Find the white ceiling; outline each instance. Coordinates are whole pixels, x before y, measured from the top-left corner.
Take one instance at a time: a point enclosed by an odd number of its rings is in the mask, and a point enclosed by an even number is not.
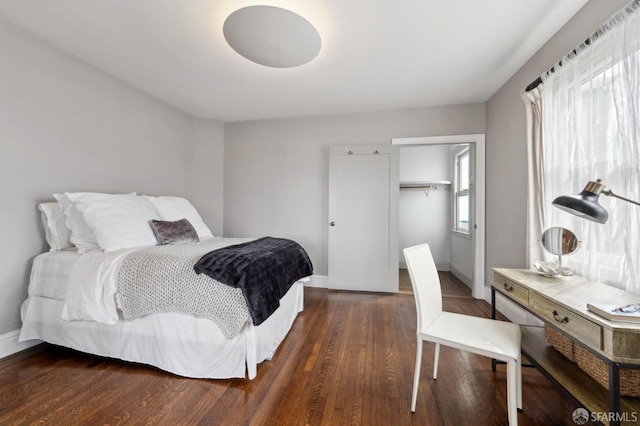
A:
[[[247,0],[0,0],[0,15],[75,56],[193,116],[228,121],[235,121],[485,102],[567,21],[585,4],[587,0],[266,0],[258,2]],[[287,8],[305,17],[316,26],[322,37],[322,48],[316,60],[297,68],[277,69],[255,64],[240,56],[225,43],[222,31],[224,19],[235,10],[253,4],[264,4]]]

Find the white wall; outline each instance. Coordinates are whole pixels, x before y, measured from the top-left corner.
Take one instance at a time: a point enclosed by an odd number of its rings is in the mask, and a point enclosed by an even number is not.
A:
[[[326,275],[328,270],[327,258],[328,248],[328,179],[329,147],[333,145],[356,144],[390,144],[391,138],[404,137],[484,133],[484,105],[474,105],[413,109],[370,113],[230,123],[225,124],[224,175],[224,237],[272,235],[296,239],[308,251],[314,266],[315,274]]]
[[[402,250],[407,247],[428,242],[437,266],[439,270],[449,270],[451,247],[450,233],[451,229],[451,191],[415,189],[401,189],[399,199],[399,257],[401,266],[406,267]],[[452,180],[451,157],[451,148],[447,145],[433,145],[429,146],[400,146],[399,165],[399,181],[421,181],[436,182]]]
[[[224,123],[213,120],[194,120],[193,137],[192,183],[190,199],[211,230],[214,236],[219,237],[223,236],[223,182],[224,168],[222,163],[224,154]]]
[[[527,174],[525,120],[524,105],[519,96],[525,87],[586,38],[614,13],[627,4],[628,0],[612,0],[610,1],[590,1],[505,84],[486,104],[487,191],[486,198],[487,209],[486,230],[486,282],[490,283],[493,267],[525,268],[526,196]]]
[[[0,212],[0,224],[3,243],[0,247],[0,337],[21,327],[19,308],[27,293],[28,276],[32,258],[47,249],[36,206],[40,202],[53,200],[51,193],[63,191],[136,191],[140,193],[190,196],[193,180],[196,175],[192,170],[195,156],[206,151],[210,158],[210,167],[219,173],[212,185],[212,203],[209,207],[202,187],[198,187],[198,207],[212,210],[219,206],[221,195],[221,156],[221,124],[199,122],[195,129],[198,136],[197,151],[193,149],[194,120],[182,113],[65,54],[7,22],[0,20],[0,55],[3,59],[0,72],[0,182],[3,200]],[[199,178],[210,176],[210,172],[200,166]],[[212,141],[213,149],[207,148],[208,141]]]

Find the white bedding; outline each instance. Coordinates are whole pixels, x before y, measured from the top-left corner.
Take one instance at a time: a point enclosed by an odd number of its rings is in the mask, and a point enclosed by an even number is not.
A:
[[[68,321],[80,320],[101,322],[107,324],[115,324],[120,318],[117,309],[117,302],[116,298],[118,271],[123,260],[126,255],[138,249],[122,249],[112,252],[92,251],[81,256],[73,268],[62,314],[62,319]],[[210,238],[202,241],[197,244],[205,247],[209,251],[235,244],[246,242],[251,239],[225,238]]]
[[[231,339],[225,338],[221,330],[213,321],[176,313],[151,314],[131,321],[120,320],[115,301],[117,266],[124,255],[134,249],[125,249],[108,253],[98,251],[80,255],[73,251],[46,252],[34,259],[29,289],[29,298],[24,302],[21,310],[23,321],[20,340],[38,339],[93,354],[148,364],[184,377],[207,378],[230,378],[255,377],[258,363],[271,358],[292,325],[298,313],[303,310],[303,281],[296,282],[282,299],[280,308],[259,327],[248,321],[240,334]],[[246,240],[217,238],[209,244],[220,246],[239,243]]]
[[[72,269],[75,264],[81,257],[76,250],[65,250],[63,251],[54,251],[43,253],[34,258],[31,271],[28,292],[28,296],[38,296],[56,299],[64,299],[66,294]]]
[[[120,321],[115,324],[105,324],[89,321],[61,321],[60,316],[64,301],[40,297],[30,297],[23,303],[22,310],[23,325],[19,340],[39,339],[54,344],[67,347],[88,353],[151,365],[180,376],[196,378],[256,378],[258,363],[271,358],[291,327],[298,313],[303,311],[303,282],[296,282],[281,300],[281,306],[275,313],[259,326],[248,323],[242,333],[231,339],[226,339],[215,323],[206,319],[199,319],[186,315],[171,313],[149,315],[132,321]]]

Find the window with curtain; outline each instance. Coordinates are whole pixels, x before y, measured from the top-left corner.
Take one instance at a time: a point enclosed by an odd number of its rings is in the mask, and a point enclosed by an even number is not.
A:
[[[536,159],[543,178],[530,183],[530,191],[538,191],[543,207],[540,211],[542,227],[562,226],[573,231],[581,242],[578,252],[563,259],[563,264],[572,268],[580,275],[640,294],[640,207],[619,199],[600,195],[600,202],[609,213],[609,220],[604,224],[593,223],[551,207],[552,200],[559,195],[575,194],[581,191],[587,182],[599,179],[613,192],[634,200],[640,200],[640,13],[636,12],[637,1],[607,21],[603,28],[565,60],[544,82],[542,93],[541,126],[543,135]]]

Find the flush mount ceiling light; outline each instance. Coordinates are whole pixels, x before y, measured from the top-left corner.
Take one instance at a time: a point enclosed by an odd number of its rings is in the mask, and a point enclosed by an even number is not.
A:
[[[286,9],[270,6],[249,6],[233,12],[226,20],[223,27],[224,36],[229,45],[238,53],[249,60],[262,65],[278,68],[286,68],[298,66],[307,63],[316,57],[320,51],[321,43],[320,35],[313,25],[303,17]]]

